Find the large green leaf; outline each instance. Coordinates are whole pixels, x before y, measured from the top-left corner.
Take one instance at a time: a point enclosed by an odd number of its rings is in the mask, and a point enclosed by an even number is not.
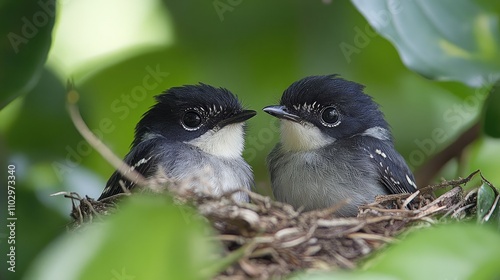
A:
[[[301,274],[291,278],[300,280],[313,279],[317,280],[328,279],[450,279],[500,279],[500,268],[498,264],[500,257],[500,234],[488,227],[482,227],[472,224],[451,224],[449,225],[441,225],[431,228],[420,230],[412,233],[399,243],[391,246],[386,250],[380,252],[379,256],[367,264],[367,269],[362,271],[313,274]]]
[[[352,1],[373,27],[383,36],[393,43],[397,49],[403,62],[411,69],[429,78],[441,80],[457,80],[476,87],[490,83],[497,78],[500,71],[500,42],[499,15],[479,4],[468,0],[452,0],[432,1],[426,0],[404,1],[374,0],[354,0]]]
[[[419,231],[410,235],[399,244],[394,245],[380,255],[374,262],[368,271],[393,275],[400,279],[473,279],[473,275],[480,277],[475,279],[497,279],[500,275],[500,268],[497,263],[500,258],[500,233],[494,231],[487,227],[482,227],[472,224],[452,224]]]
[[[43,0],[39,1],[4,1],[0,5],[0,18],[2,18],[2,23],[0,26],[0,36],[2,36],[2,43],[0,46],[0,59],[2,67],[0,69],[0,84],[2,88],[0,92],[0,108],[2,108],[20,94],[25,93],[34,87],[39,77],[48,54],[51,42],[51,34],[55,19],[55,0]]]
[[[76,143],[80,137],[69,118],[65,106],[65,100],[66,90],[62,84],[52,72],[46,69],[42,69],[39,82],[35,86],[26,96],[22,98],[21,113],[21,117],[14,120],[6,137],[6,140],[11,150],[22,150],[37,155],[37,159],[52,159],[65,156],[69,153],[65,149],[68,142]],[[54,137],[61,133],[61,131],[65,131],[64,137]],[[36,145],[33,145],[33,140],[31,136],[36,135]],[[39,149],[42,145],[45,149]]]
[[[38,258],[28,275],[27,279],[172,279],[201,279],[204,275],[203,269],[212,263],[216,252],[214,244],[208,241],[210,230],[194,213],[191,209],[174,205],[171,200],[164,197],[140,196],[135,196],[124,202],[117,213],[102,222],[97,222],[78,232],[70,232],[58,240],[43,253]]]

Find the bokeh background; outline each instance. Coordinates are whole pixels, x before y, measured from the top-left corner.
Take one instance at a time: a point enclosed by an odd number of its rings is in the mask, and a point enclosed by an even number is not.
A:
[[[465,81],[438,81],[409,69],[392,43],[377,33],[352,2],[331,0],[299,1],[237,1],[105,0],[64,0],[57,3],[42,0],[38,2],[20,1],[2,2],[2,32],[5,32],[1,65],[0,158],[5,174],[7,163],[16,165],[17,238],[18,242],[17,277],[21,276],[43,249],[57,236],[62,234],[69,219],[70,200],[49,195],[61,191],[76,192],[96,198],[114,169],[83,140],[74,127],[65,108],[66,82],[71,78],[80,94],[79,105],[83,118],[96,135],[120,157],[127,153],[133,136],[133,129],[143,113],[153,104],[155,95],[170,87],[201,82],[227,88],[237,95],[246,107],[257,110],[259,114],[248,122],[245,157],[254,169],[258,192],[265,194],[271,193],[264,158],[279,138],[276,120],[260,110],[265,106],[277,103],[283,91],[293,82],[305,76],[335,73],[366,86],[366,90],[380,105],[392,127],[397,147],[415,172],[424,166],[438,153],[450,145],[483,116],[485,100],[494,76],[485,83],[478,82],[474,85]],[[500,141],[482,133],[469,145],[433,176],[431,182],[464,176],[477,169],[494,184],[500,185]],[[498,6],[488,1],[471,1],[497,18],[493,31],[498,31]],[[497,42],[493,41],[493,59],[498,59]],[[5,221],[5,212],[2,208],[0,217]]]

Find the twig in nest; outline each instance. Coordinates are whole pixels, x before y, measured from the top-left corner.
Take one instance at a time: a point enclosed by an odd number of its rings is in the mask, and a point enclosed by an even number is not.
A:
[[[433,191],[440,188],[452,187],[456,187],[461,185],[466,184],[471,181],[473,177],[475,177],[479,172],[480,174],[480,170],[473,171],[470,175],[465,178],[463,178],[455,180],[444,181],[440,183],[433,185],[428,186],[420,189],[422,191],[427,191],[425,192]]]

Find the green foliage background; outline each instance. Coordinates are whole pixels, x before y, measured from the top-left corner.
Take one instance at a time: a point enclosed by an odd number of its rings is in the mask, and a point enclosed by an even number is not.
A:
[[[391,42],[378,35],[355,6],[362,11],[362,1],[223,1],[111,1],[107,2],[70,0],[58,2],[56,17],[51,17],[52,1],[4,1],[0,6],[3,24],[0,29],[2,35],[0,81],[0,164],[16,164],[17,266],[15,277],[20,277],[54,238],[64,233],[71,205],[67,199],[48,196],[57,191],[76,191],[83,195],[98,196],[113,168],[88,146],[75,130],[65,110],[65,83],[68,78],[73,79],[81,95],[80,110],[89,127],[121,157],[127,153],[135,124],[153,102],[153,96],[170,87],[201,82],[228,88],[237,95],[247,107],[259,110],[265,106],[277,103],[284,89],[294,81],[308,75],[339,73],[346,78],[366,85],[366,91],[379,103],[393,129],[397,147],[414,170],[451,142],[480,116],[485,116],[492,135],[497,137],[499,98],[492,94],[487,104],[490,108],[487,114],[481,114],[487,93],[487,84],[465,85],[467,79],[438,76],[449,81],[432,81],[410,70],[404,65],[399,55],[405,51],[392,46],[394,38],[380,30]],[[253,167],[259,192],[269,195],[269,182],[264,163],[266,155],[278,139],[275,119],[261,112],[248,122],[246,158]],[[462,162],[452,160],[439,176],[451,179],[479,168],[493,184],[500,185],[500,141],[484,135],[463,154]],[[487,50],[494,52],[485,70],[480,62],[473,67],[498,74],[498,33]],[[489,1],[471,1],[479,10],[484,9],[497,20],[492,30],[498,32],[499,5]],[[24,17],[29,22],[40,22],[26,34]],[[13,43],[11,33],[24,37],[26,41]],[[463,64],[451,64],[447,67],[470,69]],[[13,277],[2,268],[0,276]],[[36,13],[46,13],[47,22],[41,24],[43,16]],[[7,213],[2,209],[0,218],[4,221]],[[444,13],[441,18],[445,21],[449,17]],[[172,228],[182,227],[173,223]]]

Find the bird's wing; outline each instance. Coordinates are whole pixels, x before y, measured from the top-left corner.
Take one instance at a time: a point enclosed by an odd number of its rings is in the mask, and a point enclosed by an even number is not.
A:
[[[381,184],[392,194],[403,193],[414,193],[417,189],[414,177],[408,166],[402,156],[396,151],[392,145],[386,141],[376,141],[364,139],[373,142],[366,146],[372,148],[365,148],[367,155],[376,167]]]
[[[154,147],[157,145],[156,141],[149,140],[141,143],[134,147],[132,149],[127,155],[123,161],[134,170],[142,175],[146,178],[150,177],[150,175],[154,173],[157,168],[159,160],[159,155],[154,153]],[[124,192],[124,188],[131,190],[136,186],[136,182],[131,181],[125,178],[119,171],[115,171],[109,179],[104,190],[98,200],[100,200]]]

